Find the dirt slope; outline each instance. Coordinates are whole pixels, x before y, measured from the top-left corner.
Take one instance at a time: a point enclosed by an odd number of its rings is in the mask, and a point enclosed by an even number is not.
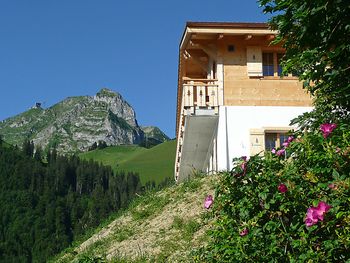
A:
[[[208,176],[206,177],[195,178],[191,181],[170,187],[160,192],[146,195],[140,198],[132,204],[130,208],[104,228],[96,233],[69,253],[67,252],[55,262],[96,262],[97,259],[108,262],[187,262],[191,259],[190,254],[193,249],[207,241],[206,230],[211,226],[211,212],[203,207],[204,198],[209,194],[214,195],[214,187],[217,176]]]

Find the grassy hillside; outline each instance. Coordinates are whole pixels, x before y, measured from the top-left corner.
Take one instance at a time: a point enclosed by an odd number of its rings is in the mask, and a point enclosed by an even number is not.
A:
[[[209,194],[213,195],[215,186],[218,176],[209,176],[205,177],[197,177],[190,181],[169,187],[157,193],[150,193],[135,200],[128,209],[100,227],[87,239],[68,249],[52,261],[61,263],[70,262],[192,262],[191,252],[197,248],[207,243],[208,238],[207,231],[213,223],[213,219],[211,209],[207,210],[203,206],[204,199]]]
[[[142,184],[153,179],[157,184],[167,178],[172,178],[174,169],[176,141],[168,141],[149,149],[132,145],[118,146],[108,147],[101,150],[99,149],[81,154],[80,157],[87,160],[92,159],[102,163],[105,165],[110,165],[114,171],[133,171],[139,173]]]

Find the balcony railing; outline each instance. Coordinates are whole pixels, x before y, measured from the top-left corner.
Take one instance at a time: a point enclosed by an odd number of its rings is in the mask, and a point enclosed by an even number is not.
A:
[[[183,108],[194,107],[215,107],[219,106],[218,88],[217,79],[183,79]]]

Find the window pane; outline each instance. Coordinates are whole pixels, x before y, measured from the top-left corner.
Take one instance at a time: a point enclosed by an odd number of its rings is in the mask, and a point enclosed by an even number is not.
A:
[[[283,142],[287,141],[288,137],[288,135],[286,134],[280,134],[279,136],[280,140],[280,144],[282,144],[279,146],[282,146]]]
[[[265,150],[269,151],[273,149],[274,148],[276,148],[277,134],[275,133],[266,133],[265,136]]]
[[[281,61],[284,55],[283,53],[278,53],[277,56],[277,64],[278,72],[278,76],[282,76],[282,72],[283,70],[281,65],[280,64]]]
[[[263,53],[263,76],[273,76],[274,74],[273,56],[273,53]]]

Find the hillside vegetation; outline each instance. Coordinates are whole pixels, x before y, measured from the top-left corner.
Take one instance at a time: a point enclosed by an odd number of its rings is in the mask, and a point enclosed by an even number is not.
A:
[[[174,165],[176,150],[176,141],[172,140],[163,143],[149,149],[133,145],[114,146],[83,153],[79,156],[86,160],[93,160],[112,167],[115,172],[126,171],[135,172],[139,174],[142,184],[145,184],[150,181],[154,181],[157,185],[168,178],[173,178]]]
[[[214,204],[216,222],[211,241],[199,254],[199,262],[266,262],[350,262],[350,161],[350,133],[349,125],[343,123],[331,124],[327,123],[321,125],[319,131],[311,131],[290,136],[280,149],[275,149],[264,156],[253,156],[249,159],[242,157],[234,160],[235,167],[231,173],[224,174],[219,181]]]
[[[140,180],[137,174],[131,173],[114,173],[110,167],[105,167],[93,161],[83,161],[74,156],[68,157],[59,156],[55,151],[49,153],[44,163],[39,152],[33,152],[34,145],[29,142],[24,144],[22,150],[3,143],[0,138],[0,232],[0,262],[46,262],[48,258],[70,245],[72,241],[86,232],[92,227],[96,227],[111,214],[126,206],[135,195],[142,193]]]
[[[85,241],[70,248],[52,261],[54,262],[171,262],[190,262],[192,258],[192,250],[206,243],[208,238],[206,233],[212,222],[211,210],[203,208],[203,203],[207,195],[213,195],[217,176],[209,176],[207,177],[198,177],[188,182],[169,187],[157,193],[150,193],[135,200],[130,207],[102,228],[97,230],[92,236]]]

